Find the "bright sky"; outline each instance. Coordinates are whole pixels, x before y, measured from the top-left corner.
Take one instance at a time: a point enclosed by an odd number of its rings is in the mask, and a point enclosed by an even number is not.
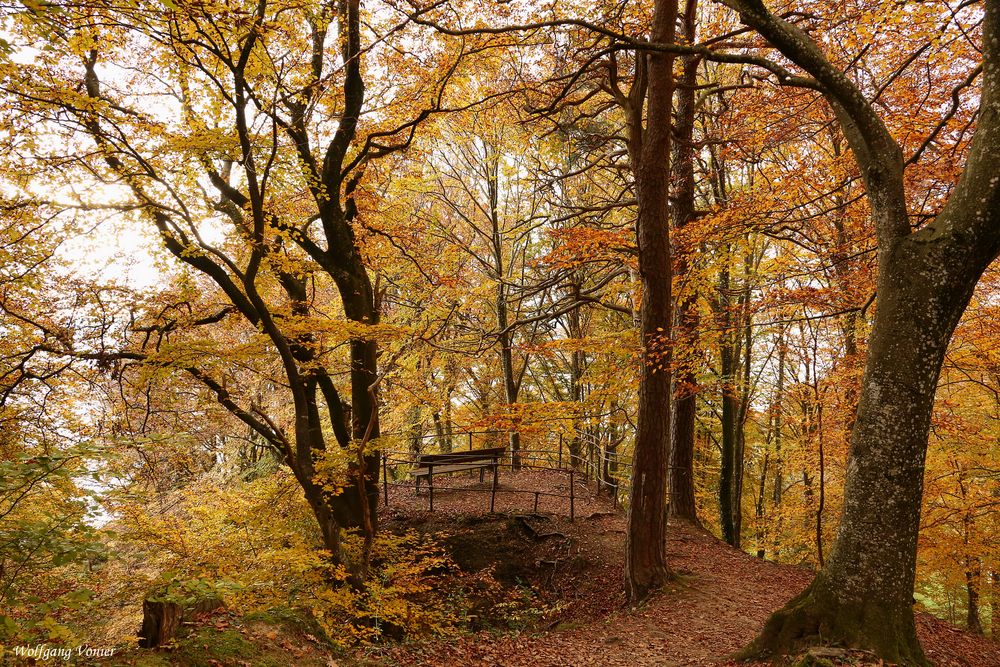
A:
[[[114,219],[105,222],[87,236],[69,240],[62,248],[63,256],[71,262],[75,272],[79,275],[93,278],[101,282],[115,282],[137,290],[148,290],[161,283],[163,278],[162,267],[158,267],[155,257],[159,252],[158,239],[137,228],[136,224]]]

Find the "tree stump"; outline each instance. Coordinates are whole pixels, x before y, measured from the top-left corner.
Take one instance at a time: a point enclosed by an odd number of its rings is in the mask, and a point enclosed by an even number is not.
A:
[[[207,597],[199,600],[183,604],[179,602],[148,598],[143,603],[143,623],[139,634],[140,640],[138,645],[142,648],[153,648],[163,645],[174,638],[183,620],[188,620],[197,614],[213,611],[224,606],[223,601],[217,597]]]
[[[160,601],[146,599],[143,603],[143,622],[139,635],[140,639],[139,646],[143,648],[154,648],[164,644],[173,639],[180,625],[182,618],[182,606],[176,602]]]

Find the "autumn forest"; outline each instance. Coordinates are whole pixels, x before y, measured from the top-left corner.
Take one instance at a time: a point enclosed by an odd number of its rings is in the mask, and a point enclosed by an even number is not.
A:
[[[335,0],[24,1],[0,6],[0,659],[12,664],[213,665],[1000,665],[1000,271],[993,261],[1000,252],[1000,0]]]

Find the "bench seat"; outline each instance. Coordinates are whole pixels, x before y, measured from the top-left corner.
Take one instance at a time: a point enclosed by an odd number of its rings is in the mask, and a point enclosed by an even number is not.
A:
[[[432,468],[434,474],[457,472],[469,470],[481,469],[485,467],[490,467],[494,465],[493,458],[479,462],[459,463],[453,464],[433,465],[433,467],[418,468],[410,471],[410,476],[419,477],[430,475]]]
[[[476,470],[480,470],[480,483],[484,482],[484,472],[491,469],[493,478],[490,512],[494,509],[497,484],[498,472],[506,447],[495,447],[476,450],[462,451],[443,454],[432,454],[420,455],[415,462],[415,467],[408,473],[414,478],[415,488],[418,493],[421,480],[426,480],[429,493],[429,507],[433,512],[434,498],[434,475]]]

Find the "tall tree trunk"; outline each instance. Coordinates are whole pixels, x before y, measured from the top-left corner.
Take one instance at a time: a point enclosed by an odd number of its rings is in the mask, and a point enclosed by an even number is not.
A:
[[[737,512],[733,495],[735,487],[737,452],[737,423],[738,401],[736,393],[737,345],[733,329],[733,316],[730,301],[730,274],[728,265],[721,270],[718,282],[720,322],[723,340],[720,344],[721,441],[720,468],[718,495],[721,528],[723,538],[728,544],[735,546],[739,543],[734,519]],[[727,246],[726,252],[727,258],[729,254]]]
[[[916,636],[912,605],[926,448],[937,381],[950,338],[985,268],[1000,252],[1000,183],[996,165],[1000,163],[1000,0],[987,0],[983,34],[983,87],[978,125],[963,174],[941,213],[923,228],[912,232],[906,208],[902,152],[869,102],[805,33],[771,14],[761,2],[725,1],[739,10],[742,20],[763,34],[777,48],[816,79],[833,106],[864,177],[879,246],[878,305],[871,334],[847,468],[842,519],[829,558],[811,585],[772,617],[753,646],[760,652],[780,651],[816,638],[874,650],[881,659],[908,664],[928,664]]]
[[[817,395],[816,418],[816,424],[818,459],[818,499],[815,522],[815,539],[817,551],[817,559],[821,568],[824,564],[823,521],[826,494],[825,487],[825,463],[823,417],[823,408]]]
[[[785,374],[785,361],[787,350],[785,341],[786,329],[785,325],[780,326],[777,343],[778,349],[778,362],[777,383],[775,389],[775,396],[772,402],[773,420],[773,438],[775,453],[775,462],[774,485],[772,495],[773,508],[776,515],[774,533],[777,537],[782,534],[782,514],[781,509],[784,487],[784,474],[782,452],[783,409]],[[774,546],[774,553],[775,557],[779,556],[781,547],[780,542],[776,542]]]
[[[970,544],[974,543],[974,534],[976,530],[975,519],[971,511],[966,509],[962,522],[963,528],[963,543],[965,554],[964,560],[967,598],[966,617],[967,628],[972,632],[980,635],[984,634],[980,616],[980,590],[982,578],[982,563],[979,557],[973,553]],[[956,463],[958,487],[963,505],[968,508],[968,502],[965,472],[961,465]]]
[[[487,165],[487,192],[489,199],[489,212],[494,266],[496,273],[496,287],[495,302],[499,335],[501,367],[505,401],[511,407],[518,403],[519,387],[513,361],[513,333],[510,329],[506,271],[503,250],[503,240],[500,227],[499,196],[499,155],[487,147],[486,155]],[[508,432],[508,444],[510,451],[512,466],[515,470],[520,468],[520,432],[515,429]]]
[[[752,371],[753,329],[752,315],[750,311],[751,281],[754,265],[753,252],[749,249],[744,257],[743,283],[741,287],[738,305],[739,323],[741,330],[735,348],[740,374],[739,380],[736,384],[738,400],[735,428],[735,445],[733,461],[733,532],[735,539],[733,546],[742,549],[743,501],[744,476],[745,472],[746,424],[749,413],[751,395]]]
[[[581,455],[582,443],[581,435],[583,430],[584,402],[583,374],[586,363],[586,352],[575,347],[571,352],[570,385],[570,400],[575,403],[574,432],[569,444],[570,462],[573,468],[580,468],[582,461]],[[582,337],[582,326],[579,304],[567,313],[568,323],[568,330],[570,338],[579,341]],[[570,290],[573,301],[578,304],[581,298],[581,277],[578,271],[574,271],[571,277]]]
[[[685,347],[685,360],[679,366],[674,382],[673,413],[669,467],[669,517],[700,527],[696,507],[693,470],[696,414],[697,379],[693,366],[695,337],[698,321],[694,290],[688,288],[678,302],[674,325],[674,340]],[[672,160],[674,199],[673,225],[677,230],[683,229],[695,216],[694,140],[695,94],[696,76],[700,58],[686,55],[683,59],[683,69],[676,94],[675,137]],[[695,43],[698,0],[686,0],[682,24],[682,39],[688,43]],[[689,269],[689,251],[687,247],[675,244],[675,272],[682,282]]]
[[[670,579],[665,550],[666,502],[671,410],[670,333],[672,325],[669,178],[674,57],[669,53],[652,52],[638,55],[637,79],[646,81],[644,90],[630,109],[630,158],[636,178],[638,262],[643,294],[640,312],[640,330],[643,353],[638,402],[638,419],[634,449],[625,561],[626,596],[631,604],[638,603]],[[655,43],[673,43],[677,13],[676,0],[655,0],[650,38]],[[646,124],[643,128],[642,98],[647,100]]]
[[[377,378],[377,342],[372,339],[354,339],[350,342],[352,426],[352,436],[356,444],[362,443],[366,438],[370,441],[380,438],[380,428],[375,385]],[[364,490],[367,500],[360,497],[361,489],[353,493],[345,492],[334,497],[337,501],[335,509],[339,514],[338,519],[344,527],[360,527],[373,533],[377,528],[379,457],[378,452],[366,454],[360,462],[363,466]],[[374,291],[366,270],[360,263],[356,268],[355,278],[347,289],[339,287],[348,319],[367,325],[378,325],[380,317],[375,304]],[[367,518],[363,517],[363,509],[367,509]]]

